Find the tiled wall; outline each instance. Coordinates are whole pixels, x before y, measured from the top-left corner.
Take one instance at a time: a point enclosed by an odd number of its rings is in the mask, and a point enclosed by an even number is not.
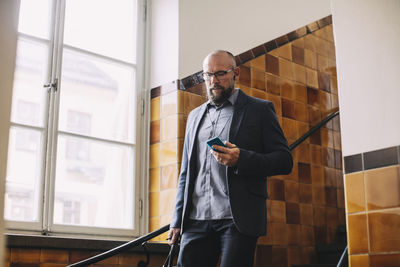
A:
[[[332,243],[336,241],[337,225],[345,225],[344,197],[339,119],[336,118],[293,151],[294,161],[293,171],[289,176],[269,177],[268,182],[269,199],[267,200],[268,210],[267,235],[260,238],[256,256],[257,266],[287,267],[293,264],[309,263],[315,261],[315,244]],[[338,108],[338,100],[335,55],[331,19],[328,17],[235,56],[241,71],[237,86],[251,96],[273,101],[280,122],[289,143],[293,142],[323,118],[334,108]],[[168,223],[173,209],[178,172],[175,172],[180,164],[185,122],[188,114],[191,110],[206,101],[204,83],[199,72],[179,81],[152,90],[151,115],[151,124],[150,215],[150,230],[154,230]],[[165,235],[157,240],[163,242]],[[174,171],[165,171],[172,167]]]
[[[75,263],[98,254],[102,251],[83,251],[75,250],[53,249],[37,249],[15,248],[6,248],[5,263],[4,267],[64,267],[69,264]],[[97,267],[107,267],[111,266],[113,267],[136,266],[139,261],[146,261],[146,256],[142,253],[121,253],[123,254],[117,255],[90,266]],[[148,267],[160,267],[164,262],[167,254],[152,254]]]
[[[400,266],[400,152],[400,147],[392,147],[384,149],[345,157],[345,187],[348,242],[351,267],[379,267]]]

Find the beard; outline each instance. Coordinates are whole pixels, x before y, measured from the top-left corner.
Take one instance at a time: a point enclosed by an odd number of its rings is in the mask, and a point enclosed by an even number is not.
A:
[[[233,83],[228,87],[226,88],[222,86],[218,85],[214,85],[214,86],[207,89],[208,99],[209,97],[210,102],[216,105],[220,105],[224,103],[231,95],[234,89],[234,83]],[[221,90],[221,93],[218,95],[213,94],[213,90]]]

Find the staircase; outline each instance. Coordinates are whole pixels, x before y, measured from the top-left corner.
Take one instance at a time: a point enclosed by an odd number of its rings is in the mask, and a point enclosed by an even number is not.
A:
[[[316,245],[316,263],[310,264],[292,265],[292,267],[336,267],[346,247],[347,242],[346,239],[346,226],[339,226],[337,232],[337,237],[338,243],[332,244],[326,244]],[[348,259],[347,254],[344,258],[340,267],[348,267]]]

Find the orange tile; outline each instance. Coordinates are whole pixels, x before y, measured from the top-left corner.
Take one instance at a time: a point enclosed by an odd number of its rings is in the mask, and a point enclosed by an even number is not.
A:
[[[367,218],[365,214],[360,214],[356,215],[347,215],[347,238],[348,242],[349,254],[353,254],[368,253],[368,245],[367,222]]]
[[[285,202],[283,201],[272,200],[271,203],[271,222],[278,223],[285,223],[286,221],[286,209]]]
[[[361,255],[350,255],[349,259],[350,259],[349,263],[349,267],[368,267],[369,265],[369,256],[368,254],[365,254]]]
[[[346,205],[346,209],[348,213],[363,211],[365,210],[365,202],[364,179],[364,175],[361,171],[356,173],[346,174],[345,177],[345,185]]]
[[[304,49],[305,65],[308,68],[316,70],[317,68],[317,57],[316,53],[310,50],[306,49]]]
[[[322,111],[326,111],[332,109],[332,105],[331,100],[330,93],[325,92],[321,90],[320,89],[319,96],[319,106],[321,110]]]
[[[304,122],[308,122],[308,112],[307,105],[303,103],[301,103],[295,102],[294,109],[295,112],[294,117],[296,120]]]
[[[295,120],[290,119],[286,118],[283,118],[282,123],[282,128],[286,138],[295,139],[296,139],[297,133],[296,124]]]
[[[288,99],[293,100],[295,99],[295,87],[293,82],[287,79],[282,79],[281,77],[280,82],[280,88],[281,96]]]
[[[160,120],[156,120],[158,121],[151,121],[150,124],[150,144],[154,144],[160,142]]]
[[[177,114],[178,110],[178,92],[176,91],[169,93],[161,96],[161,103],[160,101],[161,107],[160,112],[161,118],[167,117],[168,116]]]
[[[29,249],[11,248],[11,262],[26,263],[39,263],[40,261],[40,249]]]
[[[370,267],[399,267],[400,257],[400,253],[395,253],[397,254],[391,254],[375,255],[371,255],[369,256],[370,260]]]
[[[332,131],[325,128],[321,128],[321,145],[325,147],[334,148],[334,138],[333,133]]]
[[[292,64],[291,62],[281,58],[279,58],[279,66],[280,76],[283,78],[290,79],[288,80],[293,80],[293,69]]]
[[[311,70],[313,69],[306,68],[306,84],[314,88],[318,88],[318,75],[316,70]]]
[[[400,206],[400,181],[399,166],[393,166],[389,167],[381,168],[365,171],[364,173],[366,189],[366,197],[367,205],[369,210],[388,208]]]
[[[179,115],[175,114],[161,119],[161,141],[164,141],[178,138],[178,116]]]
[[[286,59],[290,61],[292,61],[292,54],[291,43],[288,43],[278,48],[277,50],[279,57]]]
[[[300,243],[301,233],[301,229],[299,224],[287,224],[287,231],[288,241],[288,245],[299,245]]]
[[[159,222],[159,217],[150,217],[149,220],[149,232],[155,231],[156,230],[161,227],[160,223]]]
[[[309,129],[309,124],[306,122],[304,122],[296,121],[297,133],[297,138],[299,138],[305,134]],[[309,143],[309,141],[307,138],[306,140],[302,142],[305,143]]]
[[[155,121],[160,119],[160,97],[156,97],[156,98],[151,99],[151,104],[150,102],[151,107],[150,114],[150,119],[151,121]]]
[[[300,48],[304,48],[304,38],[300,38],[292,42],[292,46],[298,47]]]
[[[262,55],[250,61],[250,66],[251,68],[255,68],[257,69],[265,72],[265,55]]]
[[[42,263],[41,262],[40,267],[61,267],[65,266],[65,263]],[[116,255],[115,257],[117,257]],[[99,263],[101,263],[100,261]]]
[[[400,251],[400,208],[395,208],[397,209],[393,209],[377,212],[372,212],[368,213],[369,236],[370,246],[370,251],[374,253],[383,252],[391,252]]]
[[[90,251],[79,251],[73,250],[69,252],[69,260],[71,263],[75,263],[86,259],[95,255],[96,255],[96,252]]]
[[[157,144],[151,145],[150,148],[150,168],[155,168],[160,166],[160,145],[158,142]]]
[[[251,87],[251,91],[250,95],[257,98],[262,99],[267,99],[267,93],[263,90],[252,88]]]
[[[255,68],[251,68],[251,87],[254,88],[258,89],[265,90],[265,72],[261,70]]]
[[[333,43],[334,42],[333,33],[333,29],[332,25],[328,25],[312,33],[315,35],[328,41]]]
[[[321,72],[328,72],[330,67],[329,60],[330,59],[326,57],[318,54],[317,57],[317,70]]]
[[[308,104],[307,103],[307,89],[304,85],[297,83],[295,83],[294,86],[294,96],[295,100],[300,102]]]
[[[149,192],[159,192],[160,190],[160,168],[154,168],[149,170]]]
[[[282,116],[282,110],[281,97],[278,96],[273,94],[268,94],[267,92],[266,97],[266,99],[272,102],[273,102],[274,107],[277,115],[278,117]]]
[[[313,35],[306,35],[304,38],[304,48],[307,49],[312,50],[310,51],[316,52],[317,46],[317,37],[316,37]]]
[[[160,165],[163,166],[171,164],[171,163],[175,163],[181,160],[181,158],[178,158],[178,140],[173,140],[165,142],[164,142],[160,144]]]
[[[160,199],[159,197],[160,193],[158,192],[151,192],[153,193],[149,193],[149,217],[154,217],[159,216],[159,207]]]
[[[306,68],[304,66],[294,63],[293,64],[293,80],[298,82],[302,84],[306,84]]]

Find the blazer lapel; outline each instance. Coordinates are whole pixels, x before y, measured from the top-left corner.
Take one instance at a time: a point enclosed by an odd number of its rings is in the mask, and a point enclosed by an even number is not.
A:
[[[190,142],[189,153],[189,161],[191,160],[193,152],[194,146],[195,143],[196,145],[196,138],[192,138],[197,136],[198,129],[202,118],[203,117],[206,110],[207,103],[204,103],[199,109],[193,121],[192,127],[191,127],[190,131],[190,135],[192,142]]]
[[[242,121],[246,110],[248,99],[246,94],[244,94],[240,89],[238,95],[236,102],[234,106],[234,112],[231,124],[229,135],[229,139],[231,143],[235,143],[236,141],[236,137]]]

